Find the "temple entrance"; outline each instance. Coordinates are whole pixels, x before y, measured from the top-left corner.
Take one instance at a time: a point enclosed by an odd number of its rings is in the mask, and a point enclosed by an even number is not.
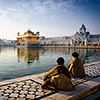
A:
[[[78,44],[79,46],[81,43],[81,41],[79,41]]]
[[[83,41],[83,45],[85,45],[85,41]]]
[[[77,41],[75,41],[75,46],[77,43]]]

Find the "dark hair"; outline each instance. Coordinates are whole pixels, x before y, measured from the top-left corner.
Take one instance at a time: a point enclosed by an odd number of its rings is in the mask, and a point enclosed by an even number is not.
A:
[[[63,64],[64,64],[64,58],[60,57],[57,59],[57,61],[58,65]]]
[[[73,52],[72,55],[74,57],[78,57],[80,55],[76,52]]]

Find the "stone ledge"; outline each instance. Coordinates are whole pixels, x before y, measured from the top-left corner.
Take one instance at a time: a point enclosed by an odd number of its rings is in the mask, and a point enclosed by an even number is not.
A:
[[[97,91],[100,89],[100,77],[96,78],[92,80],[82,83],[84,84],[80,84],[74,87],[77,89],[74,91],[68,91],[70,92],[65,91],[61,91],[52,95],[42,99],[40,100],[79,100]]]
[[[99,99],[100,95],[100,90],[96,91],[98,92],[95,92],[92,94],[82,99],[83,100],[92,100],[96,99],[97,100],[98,97]]]
[[[23,77],[12,79],[8,80],[0,81],[0,85],[5,85],[17,82],[22,81],[29,79],[33,79],[40,83],[42,83],[44,81],[38,78],[39,77],[42,75],[43,77],[44,73],[39,73],[41,74],[37,74]]]

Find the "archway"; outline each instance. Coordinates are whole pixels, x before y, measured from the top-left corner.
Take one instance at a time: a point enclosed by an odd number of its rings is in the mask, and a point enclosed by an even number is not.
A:
[[[85,45],[85,41],[83,41],[83,45]]]

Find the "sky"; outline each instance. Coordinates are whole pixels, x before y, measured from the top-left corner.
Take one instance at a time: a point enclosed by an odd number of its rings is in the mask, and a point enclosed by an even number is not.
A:
[[[17,35],[18,31],[22,36],[27,30],[31,29],[30,30],[35,33],[38,31],[40,32],[40,36],[51,37],[70,36],[74,35],[76,31],[79,31],[79,27],[80,27],[82,23],[86,26],[86,30],[90,32],[90,34],[100,34],[100,0],[0,0],[0,39],[5,39],[5,38],[9,40],[15,40],[17,39]]]

